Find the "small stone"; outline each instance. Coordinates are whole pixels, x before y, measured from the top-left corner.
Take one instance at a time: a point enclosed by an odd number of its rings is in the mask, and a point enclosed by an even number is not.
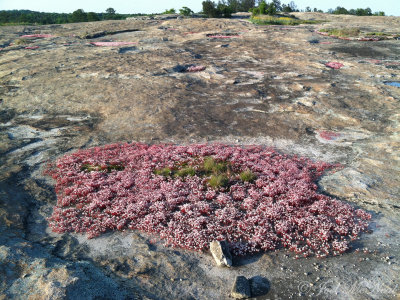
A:
[[[210,250],[212,254],[213,258],[214,258],[218,266],[224,266],[231,267],[232,265],[232,258],[228,245],[226,241],[212,241],[210,244]]]
[[[234,284],[231,291],[231,297],[235,298],[236,299],[244,299],[249,298],[251,297],[250,286],[250,285],[246,277],[242,276],[237,276],[235,280]]]

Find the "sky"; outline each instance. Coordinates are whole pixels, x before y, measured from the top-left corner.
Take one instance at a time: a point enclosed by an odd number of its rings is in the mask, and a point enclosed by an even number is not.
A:
[[[0,0],[0,10],[23,9],[27,9],[35,11],[47,12],[70,13],[78,9],[82,9],[86,12],[104,12],[107,8],[111,7],[115,9],[117,13],[123,13],[127,14],[134,13],[159,13],[174,7],[177,11],[185,5],[195,12],[201,11],[201,4],[203,0],[151,0],[147,1],[139,0],[71,0],[64,1],[50,0]],[[325,0],[293,0],[299,9],[305,9],[306,6],[315,7],[324,11],[339,6],[345,7],[346,9],[357,8],[363,8],[370,7],[372,12],[379,11],[384,11],[386,15],[391,15],[400,16],[400,4],[398,0]],[[287,3],[291,0],[281,0],[282,3]]]

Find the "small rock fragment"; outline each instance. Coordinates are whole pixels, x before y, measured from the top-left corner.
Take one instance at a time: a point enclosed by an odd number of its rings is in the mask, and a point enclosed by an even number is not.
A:
[[[251,296],[250,285],[248,280],[243,276],[237,276],[235,280],[234,284],[231,291],[231,297],[235,298],[236,299],[243,299],[250,298]]]
[[[228,245],[226,241],[212,241],[210,244],[210,251],[212,254],[218,266],[224,266],[231,267],[232,265],[232,258]]]

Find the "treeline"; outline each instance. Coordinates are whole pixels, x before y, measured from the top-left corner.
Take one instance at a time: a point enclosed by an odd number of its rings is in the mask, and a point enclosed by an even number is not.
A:
[[[52,13],[38,12],[27,10],[16,10],[0,11],[0,24],[36,24],[40,25],[51,24],[59,24],[81,22],[89,22],[105,20],[122,20],[134,15],[126,14],[119,14],[112,8],[108,8],[104,13],[86,12],[84,10],[80,9],[68,14],[66,13]],[[137,14],[134,16],[141,15],[142,14]]]
[[[282,4],[280,0],[274,0],[268,4],[264,0],[260,1],[250,0],[222,0],[217,3],[211,0],[207,0],[202,2],[203,13],[209,17],[230,17],[232,13],[243,12],[253,12],[253,14],[266,13],[270,14],[274,14],[278,12],[293,12],[298,11],[296,4],[292,1],[288,4]]]
[[[329,8],[328,13],[333,14],[345,14],[361,16],[373,16],[371,15],[380,16],[385,16],[385,13],[382,11],[380,11],[372,13],[372,11],[368,6],[366,9],[360,8],[347,10],[346,8],[338,6],[336,9],[330,9]]]
[[[36,24],[40,25],[49,24],[59,24],[81,22],[89,22],[107,20],[122,20],[128,17],[145,15],[147,14],[119,14],[112,8],[108,8],[105,12],[101,13],[90,12],[86,12],[82,9],[78,9],[72,13],[50,13],[38,12],[27,10],[16,10],[0,11],[0,25],[5,24]],[[202,13],[209,17],[224,17],[229,18],[233,13],[242,12],[251,12],[255,15],[262,14],[266,14],[273,15],[282,12],[300,12],[293,0],[287,4],[283,4],[280,0],[273,0],[269,2],[262,0],[221,0],[217,2],[210,0],[202,1]],[[374,12],[369,8],[360,8],[347,10],[346,8],[338,6],[336,9],[329,9],[326,13],[335,14],[347,14],[361,16],[371,16],[373,15],[382,16],[386,14],[382,11]],[[192,15],[193,11],[189,7],[184,7],[178,11],[181,15],[188,16]],[[307,7],[300,11],[310,12],[323,12],[321,9]],[[175,9],[171,8],[163,13],[176,13]]]
[[[252,12],[253,15],[264,14],[273,15],[282,12],[300,12],[296,4],[292,1],[287,4],[281,3],[281,0],[274,0],[270,2],[266,2],[265,0],[221,0],[217,2],[217,3],[211,0],[202,1],[203,13],[209,17],[230,17],[232,13],[241,12]],[[374,12],[368,7],[364,9],[360,8],[347,10],[346,8],[338,6],[336,9],[329,9],[326,13],[335,14],[347,14],[361,16],[383,16],[386,14],[382,11]],[[307,12],[324,12],[317,8],[306,7],[305,10],[300,10]]]

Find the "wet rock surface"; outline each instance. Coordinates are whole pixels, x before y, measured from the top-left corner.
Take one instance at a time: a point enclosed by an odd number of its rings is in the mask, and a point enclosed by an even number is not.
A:
[[[330,23],[298,26],[256,26],[243,19],[151,19],[41,26],[0,27],[0,52],[0,298],[25,298],[29,295],[42,299],[229,299],[230,283],[239,275],[250,279],[250,287],[258,286],[257,299],[312,297],[316,299],[396,299],[399,295],[400,210],[399,195],[399,88],[384,82],[399,82],[400,45],[398,40],[372,41],[349,41],[320,36],[314,31],[328,27],[362,27],[364,31],[400,32],[400,18],[380,17],[331,16],[315,13],[297,13],[300,18],[330,19]],[[183,143],[206,142],[221,142],[233,144],[257,144],[276,147],[279,151],[343,165],[341,171],[323,176],[319,182],[321,191],[369,211],[373,216],[370,234],[364,234],[354,243],[351,251],[338,257],[295,259],[296,254],[283,250],[246,257],[233,257],[234,268],[217,268],[210,253],[198,253],[164,247],[158,238],[135,232],[111,232],[91,240],[76,234],[54,234],[48,229],[47,220],[56,201],[53,181],[42,174],[47,162],[77,149],[117,142]],[[134,46],[95,46],[90,42],[135,42]],[[175,66],[205,66],[202,72],[179,72]],[[45,38],[31,37],[25,46],[20,35],[52,34]],[[325,67],[329,61],[344,64],[339,70]]]

